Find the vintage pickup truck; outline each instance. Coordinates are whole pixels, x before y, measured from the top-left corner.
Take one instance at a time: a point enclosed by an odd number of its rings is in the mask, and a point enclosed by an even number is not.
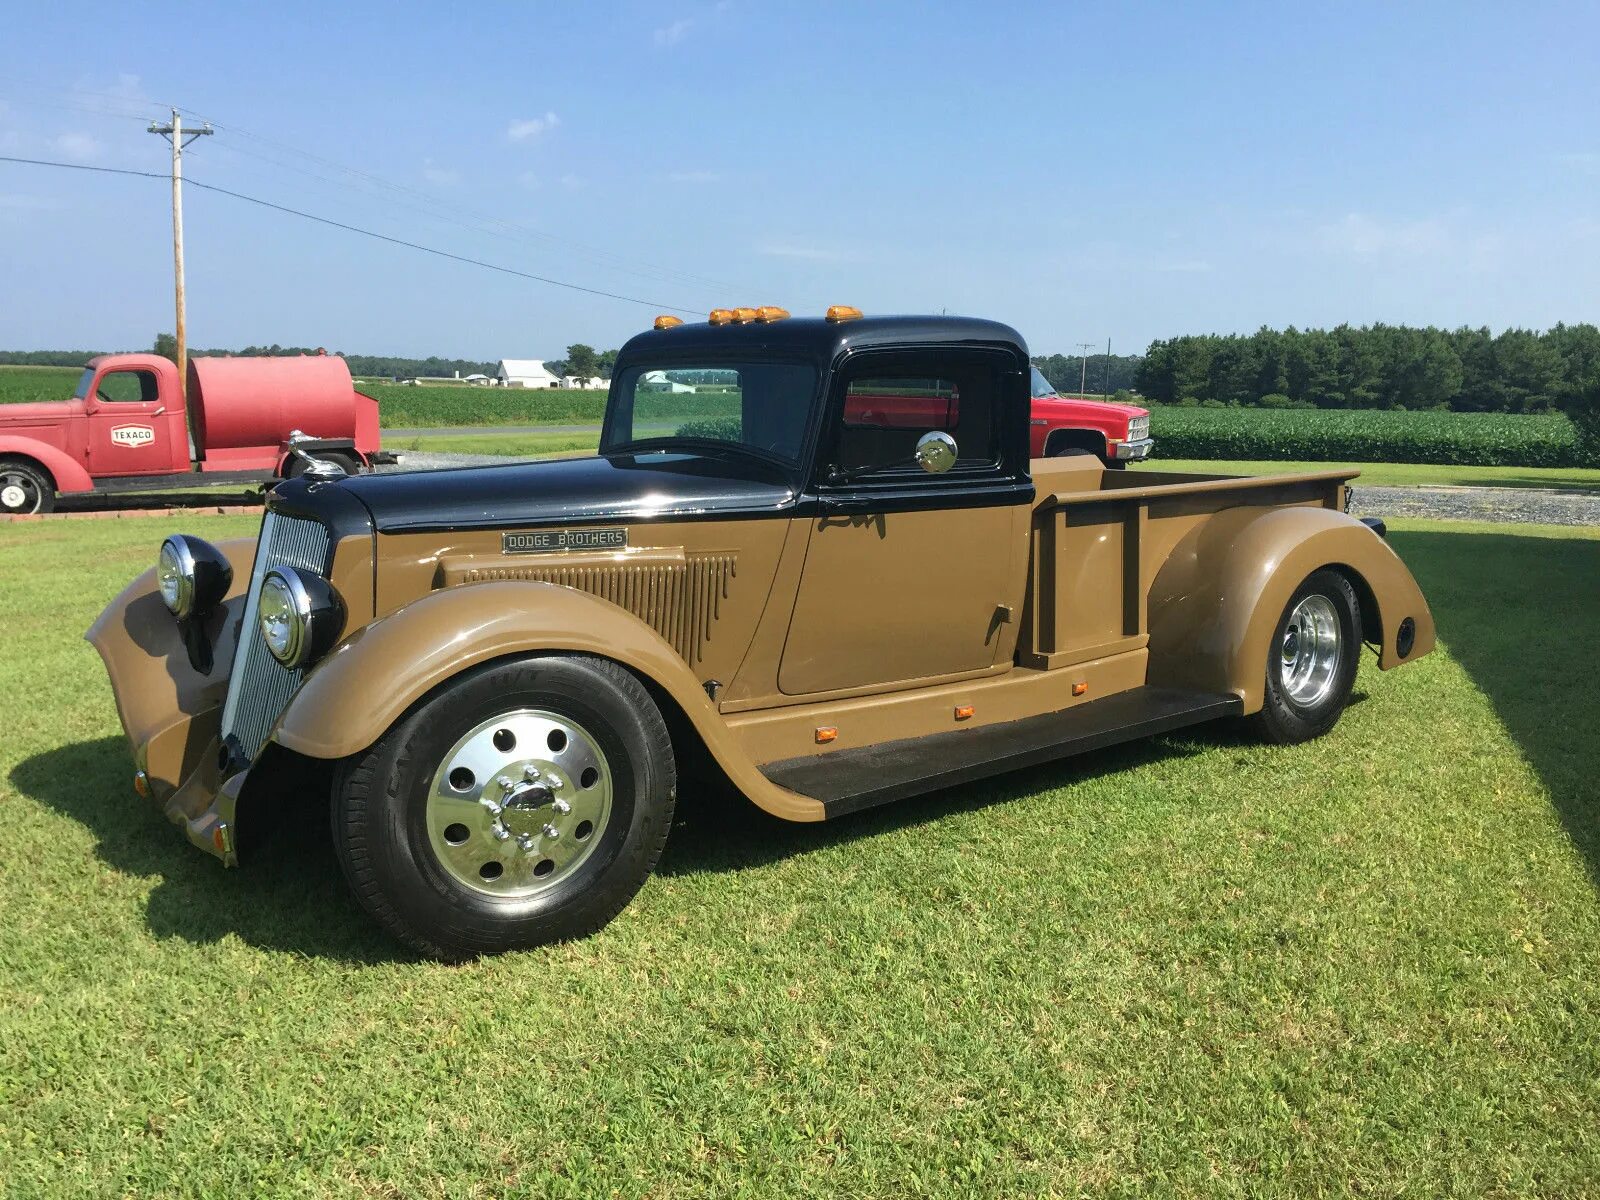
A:
[[[355,390],[346,362],[338,356],[200,357],[189,359],[186,391],[171,360],[152,354],[99,355],[88,363],[70,400],[0,405],[0,514],[51,512],[58,494],[103,495],[266,482],[299,474],[316,462],[332,461],[348,474],[397,459],[380,449],[378,401]]]
[[[214,544],[178,534],[88,632],[106,664],[135,760],[135,787],[226,863],[291,792],[325,787],[334,843],[360,904],[403,941],[450,961],[589,933],[609,921],[642,885],[663,850],[677,800],[710,773],[777,818],[814,822],[1022,766],[1219,718],[1248,717],[1264,739],[1289,745],[1328,731],[1346,705],[1363,642],[1385,670],[1418,659],[1435,643],[1429,608],[1380,526],[1344,514],[1347,471],[1252,479],[1109,471],[1093,456],[1029,460],[1029,357],[1020,335],[1001,323],[944,317],[868,317],[837,307],[824,319],[791,319],[779,308],[708,324],[663,318],[620,352],[597,457],[435,472],[292,480],[270,494],[259,538]],[[663,370],[715,372],[727,384],[709,398],[652,388]],[[924,427],[874,423],[861,396],[921,403]]]

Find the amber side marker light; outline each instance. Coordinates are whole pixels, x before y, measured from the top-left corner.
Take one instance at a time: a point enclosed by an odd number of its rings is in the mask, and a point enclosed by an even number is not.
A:
[[[954,708],[954,720],[961,721],[973,718],[975,711],[975,706],[971,705],[959,705]]]
[[[816,744],[825,744],[837,740],[838,732],[836,727],[817,727],[814,732],[814,736]]]
[[[135,771],[133,785],[135,791],[140,797],[148,799],[152,793],[147,773],[143,769]]]
[[[709,323],[713,325],[723,325],[731,323],[735,320],[735,315],[732,309],[712,309],[708,316]]]
[[[654,329],[661,330],[677,327],[684,323],[681,317],[669,315],[658,315],[655,319],[653,325]]]
[[[763,306],[755,309],[755,320],[760,323],[769,323],[788,318],[790,314],[787,310],[777,306]]]
[[[863,316],[861,310],[852,306],[844,305],[835,305],[828,308],[826,314],[826,319],[831,322],[840,322],[859,319]]]
[[[1088,689],[1088,684],[1084,681],[1081,681],[1072,683],[1071,693],[1074,697],[1081,696],[1087,693]]]

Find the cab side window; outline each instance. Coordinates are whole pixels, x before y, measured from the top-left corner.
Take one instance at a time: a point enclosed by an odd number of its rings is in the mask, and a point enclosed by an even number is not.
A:
[[[96,398],[103,402],[121,403],[136,402],[153,402],[160,398],[155,372],[143,370],[115,370],[107,373],[100,378],[96,390]]]
[[[999,464],[998,416],[1001,376],[997,366],[980,358],[967,362],[951,358],[918,361],[908,356],[895,356],[900,362],[862,363],[858,371],[846,376],[843,407],[830,465],[837,471],[863,479],[892,478],[909,470],[921,475],[912,458],[918,438],[931,431],[945,431],[957,440],[958,458],[954,471],[964,474],[994,470]]]

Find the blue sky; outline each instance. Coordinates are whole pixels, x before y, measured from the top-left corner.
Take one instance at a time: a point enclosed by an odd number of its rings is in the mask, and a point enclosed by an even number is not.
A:
[[[776,302],[798,313],[847,302],[872,312],[952,310],[1011,321],[1041,354],[1089,341],[1125,352],[1177,333],[1382,321],[1504,327],[1600,320],[1600,10],[1592,5],[988,5],[658,3],[276,6],[31,3],[10,10],[0,86],[0,154],[165,171],[165,145],[143,126],[173,103],[218,125],[185,162],[190,177],[438,248],[649,300],[639,305],[586,296],[418,254],[192,189],[186,193],[190,340],[193,345],[320,344],[353,352],[501,357],[556,356],[569,341],[616,346],[660,309]],[[168,190],[164,182],[0,164],[0,348],[139,347],[172,324]]]

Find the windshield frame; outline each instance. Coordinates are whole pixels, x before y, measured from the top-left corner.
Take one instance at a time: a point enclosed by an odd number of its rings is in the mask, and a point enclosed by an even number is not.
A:
[[[736,458],[760,462],[797,475],[803,473],[813,453],[817,434],[818,414],[830,375],[829,367],[815,357],[801,353],[776,354],[755,347],[731,348],[711,352],[702,348],[696,353],[642,355],[615,363],[597,453],[602,457],[662,453],[679,453],[711,458]],[[741,441],[666,435],[618,439],[618,423],[622,418],[624,380],[649,371],[728,369],[773,365],[784,365],[808,368],[813,374],[802,433],[796,444],[794,458]],[[631,434],[633,411],[630,396],[627,410]]]
[[[1051,398],[1060,398],[1060,393],[1036,365],[1031,365],[1030,390],[1030,399]],[[1046,391],[1036,390],[1041,381]]]

